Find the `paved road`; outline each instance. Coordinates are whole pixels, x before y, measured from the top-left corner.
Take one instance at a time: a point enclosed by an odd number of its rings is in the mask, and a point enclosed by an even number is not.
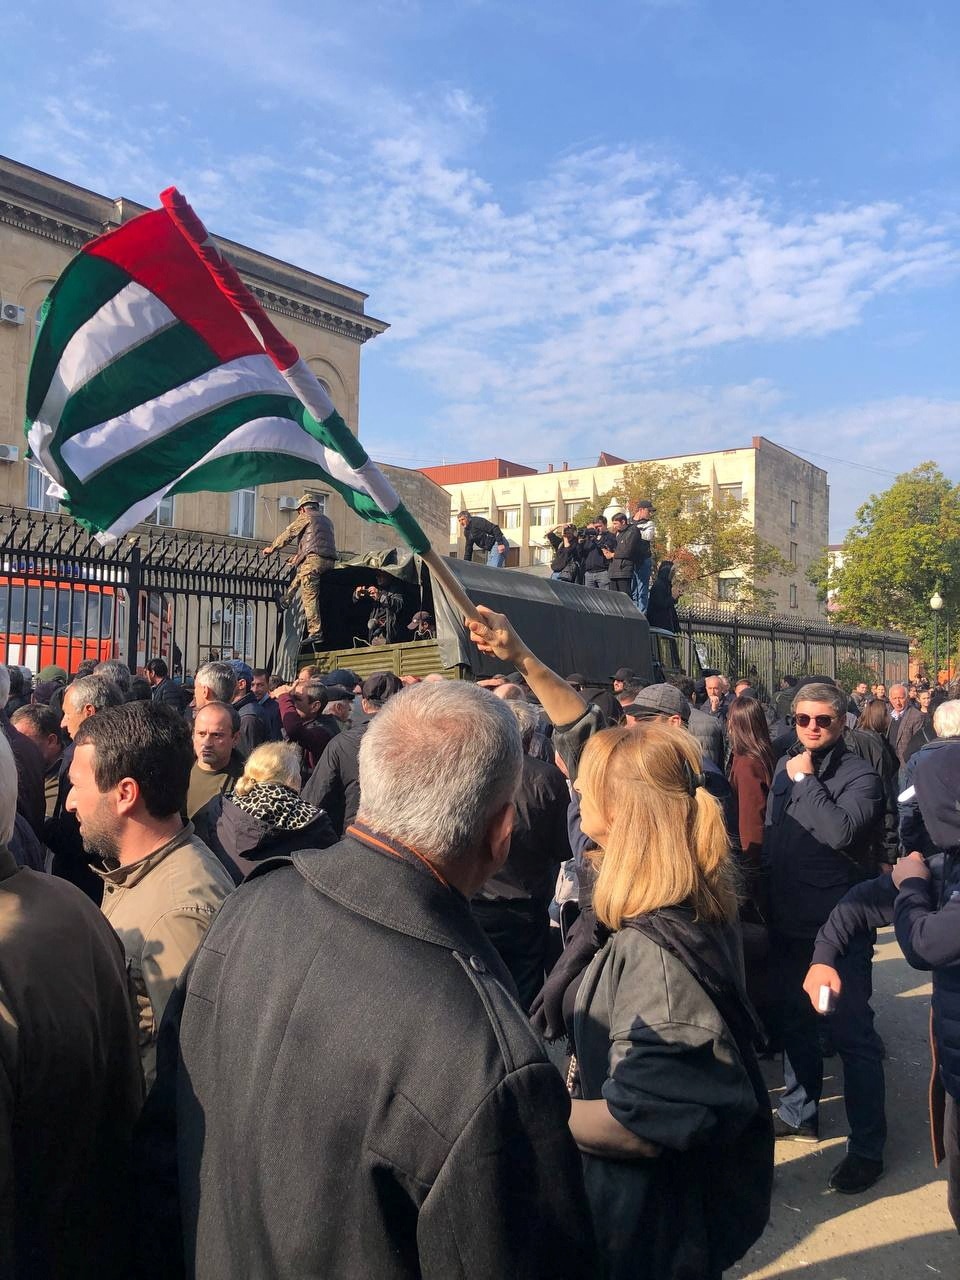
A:
[[[845,1118],[840,1090],[841,1067],[838,1057],[827,1061],[821,1120],[822,1142],[816,1147],[788,1142],[777,1143],[777,1167],[771,1224],[758,1244],[728,1275],[743,1280],[905,1280],[941,1275],[956,1280],[960,1275],[960,1241],[946,1209],[946,1187],[943,1175],[932,1167],[925,1096],[929,1074],[928,1027],[930,988],[923,975],[905,964],[891,930],[881,932],[874,968],[874,1005],[886,1047],[887,1111],[889,1131],[885,1176],[863,1196],[842,1196],[826,1189],[827,1178],[844,1153]],[[767,1077],[772,1085],[779,1082],[775,1069]]]

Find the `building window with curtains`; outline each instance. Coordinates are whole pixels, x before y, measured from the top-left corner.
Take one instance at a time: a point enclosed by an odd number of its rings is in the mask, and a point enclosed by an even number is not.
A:
[[[581,500],[567,501],[564,505],[564,514],[566,522],[575,523],[580,514],[587,505],[587,500]]]
[[[32,510],[56,513],[59,509],[59,502],[57,498],[48,496],[47,492],[50,482],[48,478],[33,461],[28,461],[27,476],[27,507]]]
[[[231,496],[229,532],[231,536],[246,538],[254,538],[256,492],[255,488],[236,490]]]
[[[550,504],[531,504],[529,510],[530,522],[531,526],[552,527],[555,522],[554,510],[554,506],[551,502]]]
[[[519,530],[521,526],[521,510],[519,506],[503,507],[498,509],[498,524],[502,531],[515,530]]]

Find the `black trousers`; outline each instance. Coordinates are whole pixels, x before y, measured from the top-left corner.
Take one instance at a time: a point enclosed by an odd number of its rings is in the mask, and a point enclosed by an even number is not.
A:
[[[944,1133],[945,1162],[947,1169],[947,1185],[948,1207],[955,1226],[960,1233],[960,1103],[947,1092],[945,1100]]]
[[[531,899],[501,899],[495,900],[473,899],[471,906],[474,915],[511,974],[517,987],[521,1005],[527,1012],[543,984],[548,954],[549,934],[549,917],[545,906]]]

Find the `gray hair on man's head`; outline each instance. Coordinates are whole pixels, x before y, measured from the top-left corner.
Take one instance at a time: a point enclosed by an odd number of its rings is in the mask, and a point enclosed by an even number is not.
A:
[[[791,708],[794,714],[799,704],[805,702],[826,704],[832,708],[835,716],[841,716],[845,714],[847,706],[846,696],[834,685],[822,683],[812,683],[801,686],[797,691],[792,701]]]
[[[933,716],[933,727],[938,738],[951,738],[960,736],[960,700],[950,700],[941,703],[936,709]]]
[[[510,710],[516,719],[520,731],[522,744],[524,752],[528,751],[534,735],[540,729],[540,709],[528,701],[510,700],[507,704]]]
[[[10,690],[11,682],[9,668],[5,665],[0,663],[0,709],[6,706],[10,696]]]
[[[200,667],[195,676],[195,686],[204,686],[210,690],[213,701],[230,703],[236,691],[237,679],[232,667],[225,662],[215,661],[207,663]]]
[[[122,705],[125,699],[121,686],[98,669],[96,673],[73,681],[66,689],[64,696],[72,698],[72,706],[77,711],[86,706],[92,706],[97,713],[106,709]]]
[[[18,777],[15,759],[11,748],[5,736],[0,732],[0,844],[7,845],[13,835],[17,810],[18,788]]]
[[[130,692],[132,680],[132,674],[127,664],[118,659],[100,661],[94,669],[94,674],[110,680],[119,686],[124,696]]]
[[[359,820],[411,847],[442,865],[453,863],[478,851],[493,815],[514,799],[522,769],[522,745],[513,707],[466,682],[448,681],[410,686],[388,700],[366,730],[360,743],[359,762],[361,798]]]

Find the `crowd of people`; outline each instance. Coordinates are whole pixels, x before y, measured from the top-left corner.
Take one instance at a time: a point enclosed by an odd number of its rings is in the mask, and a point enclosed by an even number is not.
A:
[[[240,661],[205,663],[187,690],[158,657],[138,676],[118,661],[41,671],[32,686],[15,667],[0,670],[0,1274],[19,1278],[292,1276],[381,1277],[588,1277],[715,1280],[760,1238],[770,1215],[775,1141],[818,1142],[824,1054],[841,1056],[849,1142],[828,1183],[836,1193],[862,1195],[885,1171],[884,1051],[871,1008],[875,929],[892,923],[909,964],[933,972],[934,1132],[948,1170],[949,1208],[960,1230],[960,819],[960,689],[857,684],[849,693],[825,676],[789,676],[768,700],[750,675],[732,682],[719,672],[651,684],[623,667],[603,686],[547,669],[503,616],[482,608],[470,635],[507,673],[478,684],[305,667],[287,684]],[[784,1089],[772,1111],[761,1058],[782,1058]]]

